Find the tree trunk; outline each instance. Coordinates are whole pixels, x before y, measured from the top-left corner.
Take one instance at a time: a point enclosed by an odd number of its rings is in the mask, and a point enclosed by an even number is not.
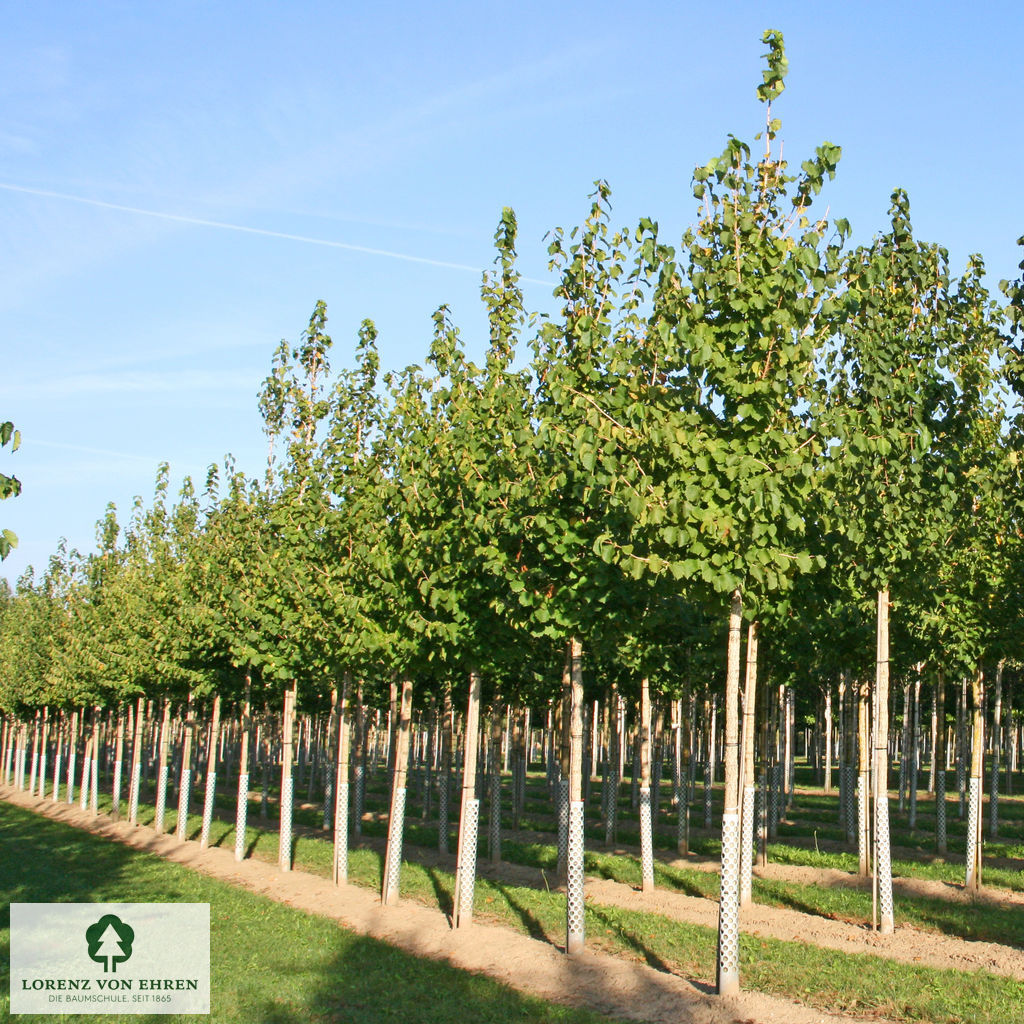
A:
[[[209,844],[209,836],[213,814],[216,788],[217,758],[220,736],[221,699],[219,694],[214,696],[207,754],[207,766],[205,786],[203,818],[200,842],[200,848],[206,848]]]
[[[357,684],[356,695],[355,736],[356,747],[354,752],[353,779],[354,790],[352,827],[355,835],[360,835],[362,830],[362,818],[364,809],[367,766],[367,756],[369,723],[363,698],[363,686],[361,682]]]
[[[857,774],[855,733],[856,717],[854,689],[849,683],[849,673],[844,669],[840,675],[840,711],[842,738],[842,747],[840,775],[841,783],[842,818],[845,824],[847,841],[852,844],[858,835],[855,793],[855,781]]]
[[[451,785],[453,714],[450,685],[446,684],[443,693],[442,713],[441,746],[438,804],[438,851],[442,854],[449,853],[449,830]]]
[[[672,701],[673,763],[673,775],[674,801],[676,813],[676,829],[677,851],[684,856],[688,854],[688,808],[687,777],[685,773],[687,760],[684,745],[683,698]]]
[[[933,696],[931,715],[930,744],[931,755],[929,772],[928,793],[935,794],[936,775],[938,766],[937,756],[936,755],[939,725],[936,702]]]
[[[1008,796],[1013,794],[1013,774],[1017,769],[1018,725],[1013,715],[1012,696],[1012,690],[1006,694],[1007,701],[1006,712],[1008,748],[1008,760],[1006,778],[1006,792]]]
[[[3,732],[1,757],[0,770],[4,785],[11,785],[11,773],[13,769],[13,761],[15,720],[5,715],[3,721]]]
[[[489,859],[493,865],[501,862],[501,779],[502,763],[501,752],[503,725],[505,717],[503,706],[496,700],[492,708],[490,727],[489,758]]]
[[[2,722],[0,726],[0,775],[2,775],[4,785],[10,785],[10,774],[8,768],[12,725],[12,721],[7,715],[0,715]]]
[[[27,739],[27,725],[19,721],[16,736],[14,782],[16,788],[20,790],[24,789],[25,761],[25,754]]]
[[[40,758],[41,713],[38,708],[34,714],[33,727],[33,734],[31,764],[29,776],[29,795],[34,797],[35,793],[37,776],[39,772]]]
[[[395,741],[396,733],[399,727],[398,698],[398,684],[393,679],[389,684],[389,704],[387,724],[387,762],[389,774],[389,786],[393,789],[393,777],[395,758]]]
[[[771,738],[771,687],[766,679],[763,691],[762,734],[759,787],[759,806],[757,816],[758,865],[764,867],[768,864],[767,847],[769,835],[769,814],[771,759],[772,747]]]
[[[607,769],[608,781],[608,794],[605,825],[605,841],[608,846],[616,842],[619,787],[620,779],[622,739],[620,697],[617,685],[612,683],[609,701],[610,723],[609,764]]]
[[[512,716],[512,736],[514,776],[512,791],[513,828],[519,830],[520,820],[525,802],[525,792],[529,739],[527,735],[529,720],[526,710],[517,708]],[[547,749],[542,741],[542,750]]]
[[[111,815],[114,821],[120,821],[123,765],[124,733],[124,713],[123,706],[119,705],[117,709],[117,721],[115,739],[115,750],[114,777],[112,789],[112,804]]]
[[[719,917],[716,991],[720,995],[733,995],[739,992],[739,951],[740,783],[739,744],[739,680],[740,674],[742,593],[737,589],[732,593],[729,618],[725,696],[725,726],[724,763],[725,771],[721,858],[721,891]]]
[[[520,712],[522,725],[520,733],[520,751],[518,784],[517,788],[518,798],[518,806],[521,812],[525,807],[528,773],[531,751],[532,724],[530,707],[523,707]]]
[[[651,759],[651,707],[649,677],[644,675],[641,682],[640,719],[638,725],[639,736],[640,774],[639,801],[642,879],[642,892],[647,893],[653,892],[655,886],[654,873],[652,808],[651,789],[652,774]]]
[[[422,786],[422,798],[421,819],[425,821],[429,819],[432,808],[433,779],[434,769],[434,749],[438,714],[435,700],[431,696],[429,709],[421,715],[421,724],[424,720],[426,724],[422,730],[423,736],[421,752],[422,772],[421,776]]]
[[[792,808],[795,785],[795,696],[791,687],[787,686],[785,690],[785,719],[786,725],[785,748],[785,808],[787,812]]]
[[[825,693],[825,715],[824,719],[825,745],[824,756],[825,760],[824,773],[824,791],[826,795],[830,795],[832,791],[833,732],[833,707],[831,683],[827,683]]]
[[[9,721],[5,740],[3,768],[4,785],[11,785],[16,776],[16,755],[20,722],[12,717]]]
[[[965,888],[976,892],[981,888],[982,862],[982,789],[984,746],[984,713],[983,704],[984,682],[980,667],[975,674],[972,685],[973,713],[973,727],[971,735],[971,752],[967,823]]]
[[[557,831],[557,876],[560,883],[566,880],[568,849],[569,819],[569,776],[571,769],[571,739],[570,735],[572,690],[571,673],[571,649],[567,644],[563,666],[561,700],[556,708],[554,723],[558,738],[558,748],[557,771],[554,775],[554,789]]]
[[[325,831],[332,829],[336,807],[337,795],[335,787],[336,781],[336,772],[337,732],[339,721],[339,711],[338,706],[339,694],[337,684],[331,687],[331,705],[325,729],[323,761],[323,781],[324,791],[322,827]],[[332,750],[336,753],[332,759]]]
[[[742,820],[740,854],[740,907],[748,906],[752,900],[752,878],[754,835],[755,797],[755,708],[757,677],[758,639],[759,623],[755,621],[748,626],[747,643],[746,673],[744,691],[742,741],[743,768],[742,775]]]
[[[56,727],[57,743],[54,755],[53,772],[53,782],[52,801],[56,803],[60,798],[60,779],[64,739],[66,728],[66,714],[61,710],[59,722]],[[11,728],[9,728],[7,737],[8,749],[11,739]]]
[[[660,700],[652,703],[651,746],[652,753],[651,776],[651,801],[652,827],[656,830],[660,809],[661,784],[664,759],[664,706]]]
[[[781,793],[784,767],[783,760],[784,745],[783,741],[784,729],[783,705],[784,701],[784,687],[780,687],[771,693],[769,734],[770,738],[770,764],[768,781],[769,803],[767,835],[769,839],[777,837],[779,823],[783,815]]]
[[[456,875],[455,879],[453,921],[455,928],[464,927],[472,922],[476,867],[476,858],[479,812],[479,802],[475,794],[477,747],[478,736],[481,680],[476,670],[469,673],[469,689],[465,730],[462,787]]]
[[[178,811],[176,825],[176,835],[179,841],[184,841],[187,837],[187,829],[191,792],[192,772],[191,765],[195,726],[195,713],[191,691],[188,696],[185,712],[186,716],[184,729],[181,760]]]
[[[545,753],[545,778],[549,793],[549,797],[552,797],[554,782],[557,773],[556,760],[557,754],[555,740],[556,731],[554,719],[555,708],[549,705],[546,716],[546,724],[544,728],[542,746]]]
[[[862,681],[857,684],[858,702],[858,743],[859,761],[858,784],[858,831],[859,875],[867,878],[870,874],[870,852],[871,848],[870,833],[870,744],[871,738],[868,683]]]
[[[166,804],[171,723],[171,704],[168,699],[164,699],[159,741],[159,753],[157,787],[155,797],[154,829],[159,833],[163,833]],[[133,815],[137,812],[139,784],[141,780],[141,752],[142,736],[140,727],[142,698],[140,698],[135,714],[135,738],[133,754],[132,777],[130,800],[130,820],[134,821]]]
[[[247,671],[245,679],[245,692],[242,706],[237,789],[235,833],[235,861],[240,862],[244,859],[249,790],[249,752],[251,725],[251,674]]]
[[[894,921],[889,824],[888,783],[889,754],[888,747],[889,636],[889,592],[886,588],[878,593],[877,624],[875,759],[875,802],[876,884],[878,895],[880,923],[879,929],[882,934],[891,934],[894,930]]]
[[[17,786],[18,790],[24,790],[26,786],[26,773],[28,769],[28,762],[30,755],[30,744],[28,722],[22,722],[19,732]],[[88,772],[83,770],[81,790],[82,804],[84,810],[86,798],[88,794]],[[83,712],[83,736],[85,740],[84,749],[84,763],[88,765],[90,745],[90,739],[86,736],[84,728],[84,709]]]
[[[306,734],[306,762],[308,766],[308,775],[306,795],[306,803],[312,803],[316,792],[316,780],[321,768],[321,748],[328,742],[323,735],[324,724],[319,716],[308,716]],[[325,809],[328,802],[327,792],[325,787],[324,799]],[[330,724],[331,716],[328,720],[328,729]]]
[[[98,706],[93,708],[92,736],[92,761],[90,773],[90,808],[93,816],[98,816],[99,811],[98,802],[98,775],[100,748],[100,730],[101,710]]]
[[[610,700],[606,690],[606,695],[602,705],[602,711],[600,727],[600,766],[601,788],[601,823],[606,829],[608,820],[610,791],[611,728],[610,721]]]
[[[281,782],[279,842],[279,866],[282,871],[290,872],[292,865],[293,827],[293,811],[295,740],[294,736],[297,698],[297,680],[293,680],[291,687],[284,692],[281,740]]]
[[[69,805],[74,803],[74,790],[77,754],[77,738],[79,714],[76,709],[72,714],[69,739],[67,747],[67,774],[66,779],[67,801]]]
[[[573,637],[569,643],[571,688],[570,719],[569,820],[568,840],[566,917],[567,925],[566,953],[574,955],[583,952],[585,937],[584,880],[584,807],[582,799],[582,773],[584,733],[583,711],[582,645],[579,638]]]
[[[936,851],[941,856],[945,856],[947,849],[946,781],[946,734],[945,711],[945,678],[941,668],[937,673],[935,697],[936,716],[938,720],[933,757],[933,762],[937,767],[935,779],[936,823]]]
[[[79,797],[78,799],[80,810],[84,811],[88,804],[91,780],[92,754],[94,738],[91,726],[87,719],[87,710],[83,708],[81,718],[82,741],[83,741]],[[28,723],[23,725],[23,735],[19,776],[19,788],[25,789],[25,775],[29,746]]]
[[[900,736],[900,751],[898,789],[898,811],[903,812],[907,805],[909,774],[909,742],[911,723],[910,703],[911,699],[911,684],[909,679],[904,682],[903,699],[903,721]]]
[[[991,738],[991,763],[989,836],[994,839],[998,836],[998,815],[1000,768],[1002,742],[1001,725],[1002,693],[1002,683],[1004,660],[1000,659],[997,665],[996,673]]]
[[[50,726],[50,718],[49,707],[48,705],[43,708],[42,723],[42,734],[40,753],[38,795],[40,799],[45,798],[47,763],[48,759],[47,756],[49,740]]]
[[[923,666],[919,665],[917,671],[912,690],[912,724],[910,736],[908,773],[909,781],[909,804],[908,825],[913,832],[916,827],[919,765],[920,702],[921,673]]]
[[[93,730],[87,729],[86,712],[83,707],[82,718],[82,735],[84,743],[83,748],[82,767],[79,804],[80,810],[85,811],[88,802],[91,780],[92,752],[94,740]],[[19,775],[19,788],[24,789],[24,775],[25,767],[24,760],[26,756],[28,739],[27,723],[24,727],[24,734],[21,769]],[[93,715],[95,719],[95,710]]]
[[[267,707],[265,704],[257,726],[256,748],[259,760],[261,783],[260,816],[262,821],[267,821],[269,817],[269,767],[272,748],[270,734],[271,722]]]
[[[958,812],[960,819],[964,819],[966,803],[966,792],[967,730],[966,726],[967,708],[967,679],[963,677],[959,694],[956,722],[956,739],[955,743],[956,757],[956,773],[959,805]]]
[[[344,675],[340,699],[336,708],[336,737],[337,749],[333,784],[334,796],[334,816],[333,879],[336,886],[347,882],[350,808],[350,708],[351,678],[347,671]]]
[[[703,825],[704,829],[711,829],[713,822],[713,788],[715,769],[716,701],[712,698],[705,697],[704,704],[705,755],[704,760],[704,780]]]
[[[635,729],[634,739],[632,745],[632,752],[630,798],[630,802],[631,810],[638,811],[640,797],[639,793],[640,787],[640,747],[639,726],[637,725]]]
[[[400,875],[402,851],[412,709],[412,693],[413,685],[411,679],[405,677],[401,684],[399,718],[393,743],[394,757],[392,761],[392,790],[382,892],[382,903],[387,906],[398,902],[400,889]]]

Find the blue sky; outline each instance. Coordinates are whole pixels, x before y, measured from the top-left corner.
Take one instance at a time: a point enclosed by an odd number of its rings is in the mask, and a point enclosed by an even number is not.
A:
[[[258,472],[266,452],[255,397],[280,338],[297,339],[318,299],[327,301],[336,365],[346,363],[361,319],[375,319],[385,368],[423,360],[434,308],[447,302],[472,351],[481,351],[484,332],[478,289],[502,206],[515,207],[529,304],[549,303],[544,233],[582,220],[594,178],[611,182],[616,219],[625,225],[650,215],[672,241],[692,219],[691,170],[721,152],[728,132],[750,141],[764,118],[755,96],[767,27],[784,32],[790,67],[786,93],[775,106],[789,158],[798,164],[824,139],[844,147],[838,175],[825,196],[833,215],[849,218],[857,241],[884,227],[891,189],[907,188],[918,235],[946,245],[958,270],[971,251],[983,254],[993,281],[1018,275],[1017,237],[1024,234],[1024,144],[1019,128],[1024,14],[1016,3],[720,4],[508,4],[495,14],[479,3],[132,3],[6,4],[0,47],[0,205],[5,243],[0,250],[0,420],[12,419],[24,437],[20,452],[0,452],[0,471],[20,476],[24,494],[0,505],[0,524],[17,532],[21,543],[0,568],[12,583],[29,563],[43,569],[61,537],[86,552],[108,501],[126,521],[135,495],[151,496],[158,461],[203,480],[207,465],[231,451],[243,467]]]

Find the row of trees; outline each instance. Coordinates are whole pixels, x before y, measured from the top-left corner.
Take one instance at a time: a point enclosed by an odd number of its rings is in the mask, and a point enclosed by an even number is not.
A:
[[[550,235],[560,312],[530,316],[517,281],[515,216],[505,209],[495,237],[497,259],[481,288],[490,330],[481,362],[471,359],[447,308],[437,310],[425,365],[381,375],[374,326],[363,322],[352,368],[332,372],[324,304],[318,303],[298,345],[281,344],[259,398],[270,450],[265,475],[250,479],[228,460],[170,500],[168,468],[161,467],[152,503],[137,502],[123,535],[112,507],[98,526],[97,551],[85,558],[61,549],[41,576],[27,574],[2,604],[0,704],[20,716],[40,707],[113,706],[140,697],[286,703],[282,750],[287,772],[294,710],[381,704],[395,684],[405,722],[415,700],[452,698],[472,718],[481,701],[543,707],[553,697],[566,707],[569,952],[582,945],[583,705],[610,686],[636,700],[652,686],[669,700],[708,684],[724,694],[725,779],[719,991],[737,989],[741,859],[750,848],[758,672],[801,688],[844,676],[872,687],[874,771],[862,773],[861,800],[871,777],[882,931],[894,928],[888,846],[889,680],[919,671],[971,678],[980,712],[986,668],[1020,655],[1022,375],[1021,286],[1007,286],[1008,306],[988,292],[979,256],[954,277],[944,248],[914,237],[906,194],[893,193],[889,229],[868,244],[851,246],[848,225],[813,212],[841,152],[826,142],[795,171],[784,158],[773,103],[783,91],[786,63],[781,34],[770,32],[759,96],[767,111],[758,154],[737,138],[693,176],[697,218],[677,246],[662,241],[655,220],[614,231],[607,185],[599,182],[583,225]],[[400,821],[403,774],[398,770],[392,817]],[[747,657],[741,699],[744,619]]]

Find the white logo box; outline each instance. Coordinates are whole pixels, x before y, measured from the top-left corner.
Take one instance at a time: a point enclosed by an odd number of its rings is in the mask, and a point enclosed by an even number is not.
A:
[[[12,903],[10,910],[10,1010],[12,1014],[120,1013],[136,1014],[210,1013],[210,904],[150,903]]]

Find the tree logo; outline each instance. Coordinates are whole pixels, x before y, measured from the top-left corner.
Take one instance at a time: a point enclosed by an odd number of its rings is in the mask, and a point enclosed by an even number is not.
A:
[[[127,961],[132,956],[132,945],[135,935],[134,930],[114,914],[106,914],[95,923],[88,927],[85,934],[88,945],[88,955],[94,961],[104,964],[104,972],[116,972],[117,964]]]

